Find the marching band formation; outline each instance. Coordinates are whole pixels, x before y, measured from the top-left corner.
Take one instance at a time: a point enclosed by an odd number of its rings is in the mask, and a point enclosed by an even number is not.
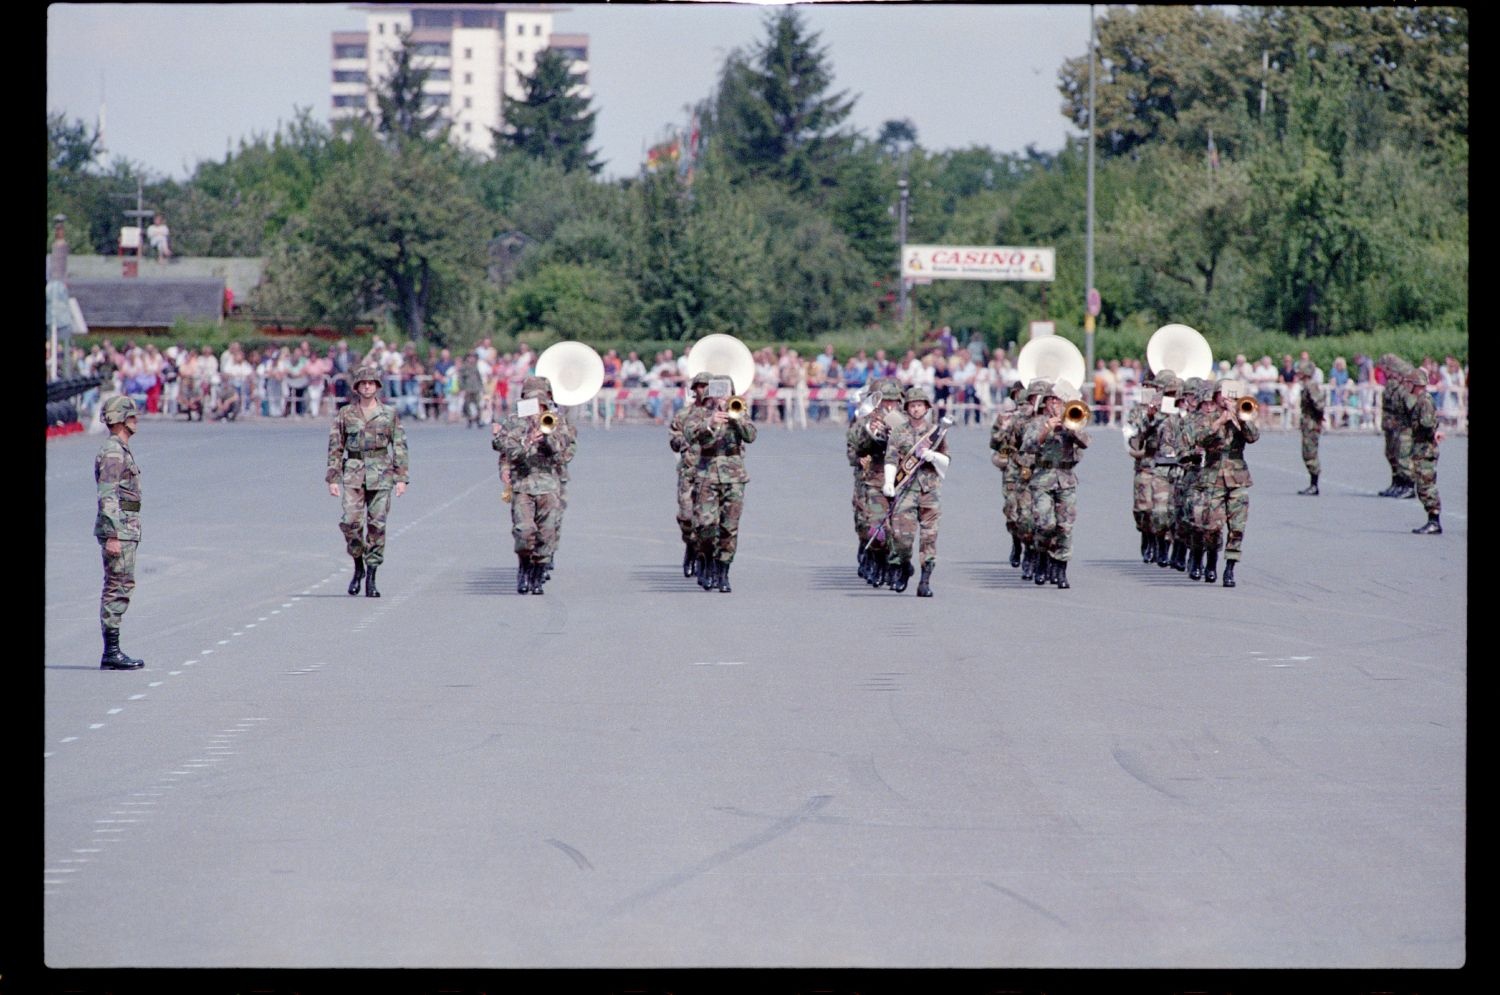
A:
[[[1124,447],[1134,461],[1133,510],[1142,561],[1214,584],[1223,553],[1222,586],[1234,588],[1248,519],[1251,476],[1244,450],[1260,438],[1257,403],[1240,380],[1214,380],[1211,348],[1201,334],[1186,325],[1168,324],[1153,333],[1146,350],[1151,374],[1123,426]],[[1009,561],[1025,581],[1067,589],[1077,508],[1075,467],[1089,443],[1090,410],[1080,397],[1086,360],[1070,341],[1053,336],[1031,340],[1017,356],[1018,374],[991,427],[992,463],[1002,472],[1003,516],[1011,541]],[[951,418],[937,418],[926,389],[885,378],[867,385],[846,436],[846,454],[854,475],[853,510],[859,577],[874,587],[903,593],[918,570],[917,597],[932,597]],[[688,353],[691,401],[671,419],[667,443],[677,455],[676,519],[684,547],[682,570],[705,590],[732,593],[730,578],[748,481],[744,449],[758,437],[745,396],[756,376],[752,353],[738,338],[721,334],[703,337]],[[519,594],[541,595],[553,571],[578,433],[563,409],[590,401],[604,384],[603,360],[583,342],[563,342],[546,349],[522,387],[516,413],[491,424],[504,501],[510,504]],[[391,501],[408,487],[407,439],[394,407],[380,401],[381,372],[365,366],[352,374],[354,398],[336,414],[329,434],[326,475],[329,494],[342,500],[341,532],[354,569],[346,593],[375,598]],[[135,551],[139,540],[140,475],[129,446],[139,421],[133,400],[119,395],[102,406],[100,418],[110,432],[94,463],[99,502],[95,530],[105,565],[100,614],[104,645],[101,669],[132,670],[144,664],[119,649],[120,625],[134,586]],[[1419,498],[1429,518],[1416,534],[1442,534],[1435,468],[1442,434],[1423,372],[1387,353],[1384,426],[1393,482],[1381,495]],[[1300,495],[1319,495],[1318,439],[1324,402],[1310,369],[1298,370],[1302,394],[1302,456],[1311,481]]]

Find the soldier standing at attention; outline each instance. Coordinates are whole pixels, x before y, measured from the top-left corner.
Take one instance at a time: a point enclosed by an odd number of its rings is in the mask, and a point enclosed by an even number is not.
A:
[[[492,446],[510,466],[512,495],[511,506],[514,549],[518,557],[517,594],[541,595],[558,541],[563,501],[563,475],[576,450],[576,429],[556,412],[552,403],[550,384],[546,378],[533,376],[524,379],[516,414],[492,425]]]
[[[1237,408],[1237,399],[1245,394],[1242,382],[1221,380],[1214,383],[1214,404],[1209,409],[1209,417],[1199,424],[1197,441],[1204,449],[1205,461],[1202,473],[1208,488],[1207,540],[1206,563],[1203,580],[1208,583],[1215,582],[1219,547],[1223,532],[1227,531],[1223,587],[1235,587],[1235,566],[1240,558],[1249,509],[1249,489],[1253,483],[1244,454],[1245,445],[1258,441],[1260,430],[1254,417],[1240,417]]]
[[[94,469],[97,491],[97,512],[94,535],[100,541],[104,572],[100,606],[100,619],[104,648],[99,667],[108,670],[134,670],[144,666],[143,660],[131,657],[122,652],[119,645],[121,619],[126,611],[135,585],[136,552],[141,535],[140,513],[141,497],[140,472],[129,446],[130,439],[137,432],[138,414],[134,401],[127,395],[113,395],[103,403],[99,417],[109,433],[96,456]]]
[[[885,581],[885,567],[890,539],[889,535],[873,536],[870,531],[885,520],[890,508],[888,499],[882,492],[885,458],[892,422],[900,419],[901,388],[895,380],[879,380],[872,386],[877,404],[869,413],[855,421],[846,432],[846,454],[855,471],[853,508],[858,547],[859,576],[873,586],[880,586]]]
[[[1067,564],[1071,557],[1071,537],[1076,515],[1076,475],[1073,469],[1091,439],[1083,425],[1071,426],[1063,421],[1064,406],[1070,401],[1079,400],[1081,396],[1072,385],[1060,381],[1049,388],[1043,400],[1043,416],[1028,424],[1024,446],[1038,453],[1030,483],[1035,518],[1036,540],[1041,552],[1033,583],[1040,585],[1051,582],[1061,589],[1068,589]]]
[[[459,375],[459,386],[462,393],[464,414],[466,419],[466,427],[478,427],[484,383],[483,376],[478,367],[476,354],[471,351],[465,357]],[[495,417],[494,422],[500,421]]]
[[[711,376],[706,372],[699,372],[690,380],[689,387],[692,398],[691,403],[675,412],[669,423],[669,447],[679,455],[677,466],[677,506],[676,519],[685,548],[682,568],[684,577],[692,577],[696,571],[696,553],[693,526],[694,497],[697,484],[697,465],[700,453],[698,446],[686,438],[684,427],[691,410],[705,405],[705,395]]]
[[[1395,354],[1387,353],[1381,357],[1380,364],[1386,376],[1381,398],[1382,423],[1385,445],[1385,456],[1391,469],[1391,483],[1386,489],[1379,492],[1379,496],[1400,497],[1409,496],[1408,492],[1413,486],[1407,475],[1410,461],[1410,428],[1404,425],[1406,402],[1403,375],[1411,370],[1411,366]]]
[[[381,597],[376,585],[376,569],[383,563],[387,521],[393,489],[396,497],[404,494],[408,481],[408,453],[404,430],[394,407],[380,402],[381,376],[379,369],[367,365],[353,372],[353,399],[336,412],[329,438],[326,478],[330,495],[342,498],[342,528],[348,554],[354,559],[354,572],[346,593],[359,595],[362,582],[366,597]]]
[[[1301,495],[1315,496],[1319,494],[1318,482],[1320,473],[1319,450],[1320,436],[1322,432],[1326,401],[1322,387],[1314,381],[1316,369],[1312,361],[1302,361],[1296,366],[1296,380],[1300,389],[1300,422],[1302,459],[1310,477],[1310,485],[1297,493]]]
[[[698,480],[694,517],[694,531],[698,557],[695,570],[699,584],[706,591],[716,590],[731,594],[729,570],[737,550],[737,539],[746,485],[749,479],[744,460],[744,447],[755,441],[758,432],[749,417],[748,404],[742,407],[739,414],[732,414],[728,407],[732,399],[733,383],[728,376],[714,376],[710,381],[706,405],[693,408],[685,421],[684,436],[699,447]]]
[[[1425,372],[1419,367],[1406,376],[1406,407],[1404,421],[1411,433],[1412,482],[1428,518],[1425,524],[1411,531],[1415,534],[1441,535],[1443,531],[1440,522],[1441,504],[1436,482],[1436,464],[1438,457],[1438,447],[1444,437],[1438,426],[1436,409],[1429,391]]]
[[[941,518],[940,487],[949,462],[945,429],[928,420],[932,402],[925,388],[913,384],[904,394],[905,423],[892,429],[885,453],[883,494],[896,502],[891,524],[887,565],[890,589],[899,593],[905,589],[913,572],[912,559],[913,547],[918,543],[921,571],[917,593],[918,597],[931,597],[930,578],[935,565],[938,528]],[[898,470],[902,471],[902,480],[897,482]]]

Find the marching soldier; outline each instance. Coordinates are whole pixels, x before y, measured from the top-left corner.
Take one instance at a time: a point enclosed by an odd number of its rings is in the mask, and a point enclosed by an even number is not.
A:
[[[940,487],[949,462],[945,427],[927,421],[933,404],[925,389],[914,385],[906,389],[904,396],[905,425],[898,417],[897,426],[891,429],[883,464],[883,494],[894,502],[887,556],[887,581],[892,591],[904,591],[913,572],[912,553],[920,532],[921,573],[917,593],[919,597],[932,597],[930,578],[935,565],[938,528],[941,516]]]
[[[484,378],[478,366],[476,354],[471,351],[465,357],[459,373],[459,385],[462,395],[463,410],[468,428],[478,427],[480,423],[481,402],[484,386]],[[498,422],[500,418],[494,418],[492,423]]]
[[[1185,435],[1194,441],[1184,466],[1187,537],[1189,554],[1188,573],[1190,580],[1197,581],[1204,577],[1204,562],[1211,522],[1211,481],[1204,471],[1206,456],[1202,447],[1197,440],[1201,428],[1215,417],[1216,408],[1213,402],[1215,382],[1199,380],[1195,401]]]
[[[677,506],[676,519],[685,547],[682,569],[685,577],[692,577],[696,571],[696,550],[693,521],[694,498],[697,485],[698,446],[687,438],[684,430],[687,419],[692,410],[704,406],[706,393],[711,377],[707,372],[699,372],[690,380],[691,403],[674,413],[669,424],[669,447],[680,456],[677,463]]]
[[[1441,503],[1436,481],[1436,463],[1438,459],[1438,447],[1444,437],[1438,426],[1436,409],[1427,385],[1426,374],[1418,367],[1407,375],[1404,423],[1410,427],[1412,468],[1411,479],[1415,493],[1428,517],[1426,524],[1412,530],[1414,534],[1439,535],[1443,532],[1440,522]]]
[[[1161,414],[1156,420],[1150,488],[1150,526],[1154,536],[1154,562],[1165,569],[1171,562],[1171,542],[1174,523],[1172,501],[1173,485],[1179,462],[1181,418],[1176,406],[1177,399],[1182,392],[1182,384],[1173,371],[1165,370],[1156,372],[1156,380],[1161,397]]]
[[[134,670],[144,666],[143,660],[129,656],[120,650],[120,625],[135,585],[136,552],[141,536],[140,510],[142,497],[139,470],[129,446],[130,439],[137,431],[138,413],[135,403],[127,394],[109,396],[101,407],[99,419],[109,433],[96,456],[94,470],[97,492],[97,513],[94,534],[100,543],[103,565],[103,584],[100,602],[100,621],[104,647],[99,668],[107,670]]]
[[[893,380],[881,380],[872,388],[878,403],[869,413],[855,420],[846,433],[846,452],[855,476],[853,507],[858,546],[859,576],[875,587],[885,583],[885,570],[889,549],[889,535],[871,530],[885,520],[890,510],[889,500],[883,492],[885,458],[893,421],[899,421],[902,395],[899,383]]]
[[[517,594],[541,595],[559,539],[563,502],[563,481],[566,465],[576,452],[576,429],[555,410],[547,378],[532,376],[523,380],[517,414],[492,423],[492,447],[510,467],[512,531],[518,561]]]
[[[1067,565],[1071,557],[1071,537],[1076,515],[1076,475],[1073,469],[1091,440],[1084,426],[1087,419],[1075,425],[1063,420],[1065,405],[1082,397],[1072,385],[1060,381],[1049,388],[1043,400],[1043,415],[1028,425],[1023,446],[1038,454],[1030,482],[1035,520],[1036,542],[1040,549],[1039,563],[1035,570],[1033,583],[1040,585],[1050,582],[1061,589],[1068,589]]]
[[[1300,423],[1302,458],[1310,477],[1310,485],[1297,493],[1301,495],[1315,496],[1319,494],[1318,482],[1320,473],[1319,444],[1325,414],[1326,398],[1322,387],[1315,382],[1316,366],[1310,361],[1301,361],[1296,368],[1296,378],[1300,391]]]
[[[1038,457],[1038,449],[1027,441],[1029,437],[1028,431],[1033,422],[1045,420],[1046,416],[1042,401],[1051,385],[1047,380],[1035,379],[1026,388],[1023,398],[1022,410],[1011,426],[1011,448],[1014,454],[1009,461],[1008,472],[1012,475],[1008,483],[1015,491],[1015,522],[1022,543],[1021,580],[1032,581],[1041,561],[1041,550],[1037,539],[1034,501],[1030,484]]]
[[[1137,528],[1140,533],[1140,554],[1144,563],[1154,562],[1156,542],[1151,525],[1151,484],[1156,446],[1156,427],[1160,419],[1159,400],[1155,380],[1149,376],[1142,382],[1140,396],[1127,414],[1123,430],[1127,452],[1134,460],[1132,513]]]
[[[1225,559],[1223,587],[1236,587],[1234,572],[1240,558],[1249,509],[1249,489],[1253,483],[1244,452],[1245,446],[1258,440],[1260,433],[1256,418],[1239,414],[1238,399],[1244,395],[1244,385],[1238,381],[1217,381],[1214,385],[1213,404],[1209,409],[1210,417],[1199,424],[1197,441],[1204,449],[1205,463],[1202,471],[1208,487],[1208,500],[1206,565],[1203,579],[1208,583],[1215,582],[1219,545],[1223,540]]]
[[[330,495],[342,498],[341,530],[345,536],[347,552],[354,561],[353,576],[347,590],[348,595],[359,595],[362,582],[366,597],[381,597],[376,585],[376,569],[383,563],[387,520],[392,494],[403,496],[408,483],[408,453],[404,430],[394,407],[380,402],[381,376],[378,369],[366,365],[353,372],[353,400],[337,410],[329,436],[326,478]]]
[[[1189,377],[1184,381],[1178,402],[1180,407],[1177,430],[1178,441],[1178,464],[1172,475],[1171,505],[1172,509],[1172,546],[1168,564],[1175,570],[1184,571],[1188,569],[1188,562],[1195,532],[1190,498],[1203,462],[1202,452],[1196,441],[1195,429],[1200,418],[1200,410],[1205,382],[1201,378]]]
[[[695,570],[700,588],[730,593],[729,569],[737,550],[737,541],[746,485],[749,480],[744,461],[744,447],[756,440],[757,432],[742,399],[732,397],[733,383],[728,376],[714,376],[709,383],[707,404],[692,409],[685,421],[684,436],[699,448],[697,493],[694,511],[694,532],[697,555]],[[730,401],[737,401],[738,413],[730,411]]]
[[[1020,482],[1010,469],[1019,445],[1019,434],[1014,429],[1022,422],[1024,415],[1018,402],[1024,393],[1024,386],[1017,380],[1009,389],[997,412],[991,428],[989,444],[994,452],[990,460],[1002,473],[1003,514],[1007,531],[1011,537],[1010,566],[1019,567],[1023,555],[1022,542],[1016,520],[1016,491]]]

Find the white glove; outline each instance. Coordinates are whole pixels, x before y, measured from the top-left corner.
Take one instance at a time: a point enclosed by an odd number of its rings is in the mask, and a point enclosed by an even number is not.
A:
[[[924,460],[933,466],[942,478],[945,474],[950,462],[950,457],[946,454],[932,450],[928,450],[923,456]]]
[[[884,483],[882,487],[882,493],[888,498],[894,498],[895,494],[895,488],[896,466],[887,463],[884,467]]]

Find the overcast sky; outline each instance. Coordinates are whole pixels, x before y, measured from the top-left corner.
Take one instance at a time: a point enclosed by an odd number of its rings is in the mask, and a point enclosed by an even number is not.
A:
[[[103,105],[108,158],[124,157],[159,177],[186,179],[201,160],[220,160],[244,139],[273,134],[302,107],[326,122],[330,98],[330,32],[364,29],[364,12],[346,4],[53,4],[47,13],[47,109],[94,124]],[[922,146],[934,150],[987,146],[999,152],[1057,151],[1074,131],[1062,115],[1057,73],[1066,59],[1083,54],[1088,42],[1089,5],[920,4],[819,2],[799,4],[834,72],[834,89],[858,98],[847,124],[873,138],[886,119],[912,119]],[[608,178],[637,171],[644,147],[686,120],[686,108],[710,93],[728,51],[753,47],[765,37],[766,3],[568,4],[554,16],[554,31],[590,35],[590,84],[597,113],[594,144]]]

